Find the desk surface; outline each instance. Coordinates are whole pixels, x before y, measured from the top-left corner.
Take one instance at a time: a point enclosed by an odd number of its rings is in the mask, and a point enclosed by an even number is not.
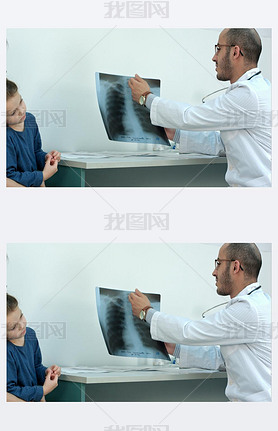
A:
[[[165,381],[182,380],[197,380],[227,378],[226,372],[222,372],[215,370],[189,369],[179,369],[177,365],[170,364],[170,366],[146,367],[119,367],[105,367],[93,368],[91,372],[89,369],[82,371],[82,369],[78,370],[78,368],[72,369],[69,373],[67,368],[62,368],[62,372],[60,380],[86,384],[107,383],[145,382]]]
[[[85,169],[99,169],[133,167],[177,166],[186,165],[197,165],[220,164],[226,164],[226,157],[211,156],[196,154],[180,154],[174,150],[163,150],[161,151],[155,151],[148,153],[119,153],[120,157],[115,153],[102,152],[98,153],[87,153],[82,158],[82,153],[69,153],[63,152],[60,165]]]

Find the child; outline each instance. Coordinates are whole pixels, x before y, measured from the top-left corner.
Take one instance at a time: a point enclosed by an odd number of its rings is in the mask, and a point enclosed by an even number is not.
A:
[[[26,111],[26,106],[21,96],[18,92],[18,88],[15,83],[7,79],[6,82],[7,87],[6,92],[6,114],[7,136],[7,186],[18,186],[35,187],[44,186],[44,182],[51,177],[57,172],[60,159],[60,153],[54,150],[46,154],[41,147],[41,139],[37,124],[34,116]]]
[[[39,344],[34,330],[26,326],[26,320],[22,312],[18,306],[18,302],[14,297],[7,294],[7,393],[7,401],[16,401],[15,396],[20,401],[45,401],[44,397],[58,386],[58,378],[61,374],[61,369],[56,364],[48,368],[44,367],[41,362],[42,359]]]

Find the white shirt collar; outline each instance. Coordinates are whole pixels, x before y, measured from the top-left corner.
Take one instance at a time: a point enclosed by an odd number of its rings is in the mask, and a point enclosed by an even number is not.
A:
[[[247,80],[251,77],[258,72],[259,72],[259,68],[253,68],[249,70],[242,75],[236,82],[243,81],[243,80]]]
[[[250,292],[260,286],[259,282],[254,282],[256,283],[253,283],[247,286],[242,290],[239,293],[235,298],[240,296],[249,294]]]

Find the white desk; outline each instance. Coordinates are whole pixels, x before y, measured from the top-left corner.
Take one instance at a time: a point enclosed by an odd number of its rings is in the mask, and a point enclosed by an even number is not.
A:
[[[91,156],[83,157],[77,154],[75,156],[70,153],[65,153],[59,165],[59,171],[51,179],[47,181],[47,186],[54,187],[154,187],[158,186],[167,187],[205,187],[212,186],[225,187],[227,184],[224,179],[227,166],[225,157],[213,157],[202,155],[192,154],[190,155],[180,154],[172,150],[165,150],[163,151],[155,151],[144,156],[139,153],[121,153],[120,157],[115,153],[111,154],[107,157],[108,153],[99,153],[99,158],[95,153]]]
[[[128,402],[137,401],[228,401],[224,394],[226,383],[226,372],[195,369],[180,369],[175,365],[157,367],[147,370],[142,370],[126,367],[124,372],[120,367],[101,368],[92,372],[88,371],[81,372],[79,371],[71,372],[71,374],[63,373],[63,368],[58,387],[48,398],[48,401],[113,401]],[[102,371],[109,369],[109,372]]]

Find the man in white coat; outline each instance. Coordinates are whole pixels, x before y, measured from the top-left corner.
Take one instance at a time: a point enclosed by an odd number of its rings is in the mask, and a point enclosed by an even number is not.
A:
[[[223,81],[230,81],[230,85],[225,93],[215,99],[201,105],[195,106],[163,99],[152,94],[148,83],[137,75],[129,81],[133,100],[150,109],[150,117],[152,124],[165,127],[168,138],[180,143],[180,153],[200,153],[212,155],[219,155],[226,154],[228,166],[225,178],[229,186],[260,187],[271,187],[271,89],[269,81],[263,78],[262,74],[257,66],[262,47],[260,37],[255,29],[224,29],[219,36],[218,42],[215,46],[215,54],[212,59],[216,65],[217,79]]]
[[[138,290],[129,295],[133,314],[150,324],[150,334],[153,339],[165,342],[169,354],[173,354],[180,358],[180,367],[189,368],[221,369],[226,368],[228,379],[226,390],[226,395],[230,401],[271,401],[271,304],[270,297],[265,293],[257,281],[261,265],[261,256],[259,250],[255,244],[245,243],[231,243],[222,245],[219,251],[218,257],[215,261],[215,268],[212,274],[216,279],[217,293],[221,295],[229,295],[231,299],[227,303],[226,308],[199,321],[192,321],[185,318],[171,316],[153,309],[148,298]]]

